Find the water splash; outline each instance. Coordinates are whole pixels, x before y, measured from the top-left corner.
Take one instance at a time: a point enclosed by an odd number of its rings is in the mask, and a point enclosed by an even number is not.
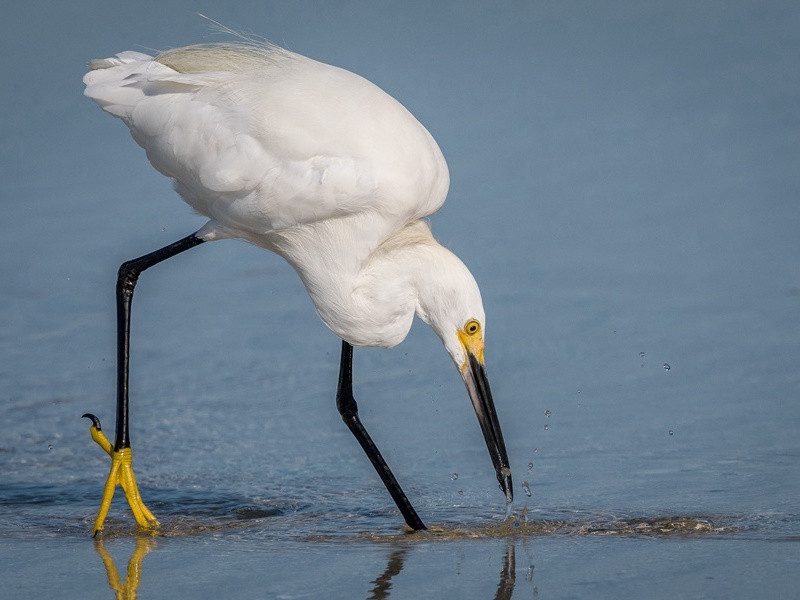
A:
[[[533,564],[530,564],[527,569],[525,577],[526,581],[531,582],[533,578],[534,570],[535,568]]]
[[[523,519],[517,514],[513,514],[502,522],[473,526],[431,525],[427,531],[414,533],[415,540],[474,538],[494,538],[531,535],[636,535],[651,537],[672,537],[725,534],[737,531],[737,527],[725,522],[725,518],[698,516],[644,517],[613,518],[606,515],[602,517],[589,515],[572,519]]]

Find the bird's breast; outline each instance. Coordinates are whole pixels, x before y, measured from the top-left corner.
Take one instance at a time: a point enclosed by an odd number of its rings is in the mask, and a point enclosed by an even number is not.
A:
[[[392,244],[398,235],[389,221],[374,213],[352,215],[343,219],[321,221],[251,238],[256,243],[283,256],[297,272],[306,288],[320,318],[338,336],[355,345],[393,347],[404,340],[410,328],[416,308],[416,298],[412,282],[412,264],[394,260],[397,246]],[[416,221],[429,233],[427,224]],[[391,251],[384,251],[385,244],[389,244]],[[410,225],[400,231],[406,231]]]

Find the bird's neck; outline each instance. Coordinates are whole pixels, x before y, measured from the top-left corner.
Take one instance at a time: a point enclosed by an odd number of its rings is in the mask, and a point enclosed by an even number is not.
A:
[[[433,238],[429,226],[423,221],[414,221],[388,237],[378,229],[359,223],[352,239],[336,239],[331,237],[324,224],[276,238],[270,248],[285,257],[299,274],[323,322],[338,336],[355,345],[393,347],[404,340],[411,326],[415,312],[424,316],[420,291],[428,288],[429,279],[435,276],[435,265],[452,255]],[[363,238],[366,232],[375,238]],[[336,235],[341,236],[341,222]],[[317,246],[309,252],[309,245]],[[347,252],[337,251],[347,247]]]

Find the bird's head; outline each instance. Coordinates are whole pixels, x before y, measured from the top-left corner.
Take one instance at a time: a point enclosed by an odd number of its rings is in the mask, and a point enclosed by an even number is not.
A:
[[[439,245],[442,252],[438,252],[429,272],[418,284],[418,300],[417,313],[437,333],[461,374],[477,416],[494,466],[500,487],[509,503],[513,500],[513,489],[508,458],[502,433],[496,412],[485,368],[484,355],[485,314],[479,288],[469,269],[453,254]]]

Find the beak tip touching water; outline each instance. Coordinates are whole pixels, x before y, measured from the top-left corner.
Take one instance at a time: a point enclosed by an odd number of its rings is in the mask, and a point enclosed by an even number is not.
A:
[[[499,486],[505,496],[507,505],[513,503],[513,486],[510,468],[506,467],[501,469],[501,473],[498,473]]]
[[[468,364],[462,372],[467,388],[489,451],[500,487],[504,494],[508,505],[513,501],[513,487],[510,468],[505,445],[484,365],[472,352],[468,352]]]

